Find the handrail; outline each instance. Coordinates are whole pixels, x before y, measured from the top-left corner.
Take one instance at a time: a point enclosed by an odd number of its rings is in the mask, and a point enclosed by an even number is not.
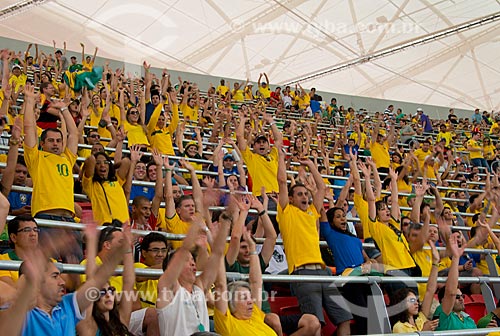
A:
[[[52,228],[69,229],[82,231],[86,229],[86,224],[67,222],[63,222],[45,219],[35,218],[38,226],[43,227]],[[180,241],[184,239],[186,235],[184,234],[175,234],[162,231],[131,230],[133,234],[139,236],[144,236],[152,232],[156,232],[162,234],[169,240]],[[489,254],[498,254],[498,251],[494,249],[486,249],[466,248],[464,253]],[[375,248],[374,243],[362,243],[363,248]],[[328,247],[327,242],[320,240],[319,245],[321,247]],[[261,244],[264,243],[265,238],[256,238],[257,243]],[[276,245],[283,245],[283,239],[276,239]],[[457,230],[468,229],[463,227],[450,227]],[[8,215],[7,220],[15,219],[15,216]],[[437,249],[445,251],[446,247],[437,247]],[[253,213],[257,214],[257,211],[253,209]],[[430,247],[425,246],[424,249],[430,249]],[[102,229],[106,226],[102,226],[97,229]],[[231,239],[228,236],[228,241]]]

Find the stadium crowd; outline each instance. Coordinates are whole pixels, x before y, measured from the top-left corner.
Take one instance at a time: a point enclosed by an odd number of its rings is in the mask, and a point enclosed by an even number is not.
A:
[[[499,257],[492,273],[483,253],[464,253],[465,248],[500,249],[500,240],[495,232],[500,209],[499,155],[500,116],[476,109],[470,118],[457,118],[452,108],[444,121],[429,117],[421,108],[406,113],[390,104],[382,113],[341,106],[334,97],[327,104],[315,89],[307,90],[300,86],[271,89],[267,73],[260,74],[256,87],[248,80],[231,84],[223,78],[218,86],[203,87],[180,77],[174,80],[166,69],[156,73],[145,61],[141,78],[96,62],[97,47],[93,56],[86,56],[83,43],[81,59],[66,56],[66,44],[62,50],[55,48],[49,55],[30,45],[24,53],[1,49],[0,142],[1,181],[0,208],[1,260],[23,261],[19,270],[0,270],[0,329],[7,334],[38,335],[272,335],[323,335],[326,323],[334,323],[337,335],[368,334],[367,316],[352,307],[367,308],[370,286],[346,284],[338,287],[325,283],[291,282],[291,286],[263,283],[261,274],[427,277],[427,283],[393,282],[382,287],[395,312],[390,321],[394,332],[467,329],[500,326],[495,310],[477,322],[466,313],[465,296],[481,294],[480,284],[460,284],[457,278],[498,275]],[[290,315],[273,311],[265,291],[272,289],[297,297],[299,309]],[[55,262],[85,265],[85,275],[62,273]],[[164,270],[159,280],[134,274],[138,268]],[[248,281],[227,282],[227,271],[248,274]],[[83,231],[69,229],[74,222],[86,224]],[[184,235],[183,240],[173,239],[165,234]],[[448,277],[445,284],[436,282],[438,276]],[[329,248],[320,248],[320,239],[327,242]],[[45,222],[67,225],[46,227]],[[117,265],[124,273],[113,275]],[[365,249],[362,242],[375,244]]]

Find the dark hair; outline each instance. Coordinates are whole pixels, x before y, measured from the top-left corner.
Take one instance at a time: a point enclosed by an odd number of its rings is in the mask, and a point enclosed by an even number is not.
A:
[[[412,289],[407,287],[406,288],[402,288],[396,291],[390,298],[390,302],[392,306],[395,305],[403,303],[405,300],[404,304],[406,304],[406,299],[409,294],[412,293],[418,298],[418,294]],[[392,318],[393,325],[394,325],[398,322],[400,322],[404,323],[408,322],[408,309],[398,309],[399,313],[395,314]]]
[[[106,320],[102,312],[99,311],[97,307],[97,301],[94,302],[92,312],[92,316],[94,319],[102,336],[125,335],[133,335],[129,331],[126,325],[123,324],[120,319],[119,310],[118,311],[116,300],[111,311],[109,311],[109,321]]]
[[[146,165],[146,174],[149,179],[150,179],[149,172],[149,167],[153,166],[157,166],[156,162],[153,160],[149,161]]]
[[[148,250],[151,243],[156,242],[164,242],[166,247],[168,248],[169,244],[167,239],[163,234],[155,232],[152,232],[145,236],[144,237],[141,243],[141,250]]]
[[[115,226],[106,226],[105,228],[100,231],[100,233],[98,243],[98,252],[102,251],[103,245],[104,243],[113,239],[113,233],[121,231],[121,229]]]
[[[327,219],[331,226],[333,223],[333,219],[336,211],[342,211],[343,214],[344,212],[344,210],[340,207],[335,207],[328,209],[328,211],[326,213]]]
[[[191,195],[184,195],[180,197],[175,201],[175,208],[179,208],[181,205],[183,201],[188,200],[193,200],[193,196]]]
[[[97,182],[102,183],[106,181],[117,181],[116,172],[114,166],[111,161],[111,160],[105,153],[101,152],[96,152],[98,153],[93,154],[97,161],[98,156],[103,156],[108,163],[108,174],[106,178],[103,178],[94,172],[93,179],[94,182]],[[97,169],[97,167],[94,168]]]
[[[48,132],[52,132],[59,133],[63,139],[63,136],[62,131],[56,128],[46,128],[41,134],[40,138],[41,142],[44,142],[46,140]]]
[[[47,88],[50,85],[52,85],[51,78],[50,79],[48,82],[44,82],[40,84],[39,91],[41,93],[43,93],[43,90]]]
[[[138,207],[140,203],[145,202],[150,202],[148,198],[144,196],[140,195],[135,197],[132,202],[132,205]]]
[[[399,174],[397,175],[400,176],[402,171],[403,171],[404,167],[405,166],[400,166],[396,168],[395,172]],[[409,184],[409,179],[407,174],[406,173],[403,177],[403,181],[407,184]]]
[[[291,187],[290,188],[288,194],[289,197],[293,197],[294,193],[294,190],[299,187],[303,187],[307,189],[304,184],[300,183],[297,183]]]
[[[27,214],[25,214],[17,216],[9,221],[7,225],[8,229],[9,240],[11,234],[17,234],[21,222],[33,222],[38,226],[37,222],[36,221],[32,216]],[[10,242],[11,247],[14,248],[14,243]]]

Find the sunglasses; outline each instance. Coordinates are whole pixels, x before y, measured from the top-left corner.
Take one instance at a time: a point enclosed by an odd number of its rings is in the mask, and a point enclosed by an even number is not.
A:
[[[465,295],[463,294],[456,294],[456,299],[464,299],[465,297]]]
[[[140,113],[137,111],[130,111],[129,114],[132,115],[137,115]]]
[[[109,287],[104,289],[101,289],[100,292],[100,296],[103,297],[107,295],[107,294],[114,295],[115,291],[116,293],[116,288],[112,286]]]
[[[408,302],[412,304],[418,303],[418,299],[414,297],[410,298],[409,297]]]
[[[98,138],[99,140],[100,136],[99,134],[92,134],[88,136],[91,138]]]

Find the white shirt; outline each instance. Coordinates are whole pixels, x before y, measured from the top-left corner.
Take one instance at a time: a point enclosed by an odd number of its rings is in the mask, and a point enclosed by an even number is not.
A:
[[[181,286],[177,291],[173,299],[168,306],[157,310],[160,330],[160,335],[179,336],[184,336],[189,335],[202,330],[198,329],[201,323],[205,331],[209,331],[209,319],[205,296],[203,290],[197,286],[193,286],[193,294],[189,293],[186,289]]]

